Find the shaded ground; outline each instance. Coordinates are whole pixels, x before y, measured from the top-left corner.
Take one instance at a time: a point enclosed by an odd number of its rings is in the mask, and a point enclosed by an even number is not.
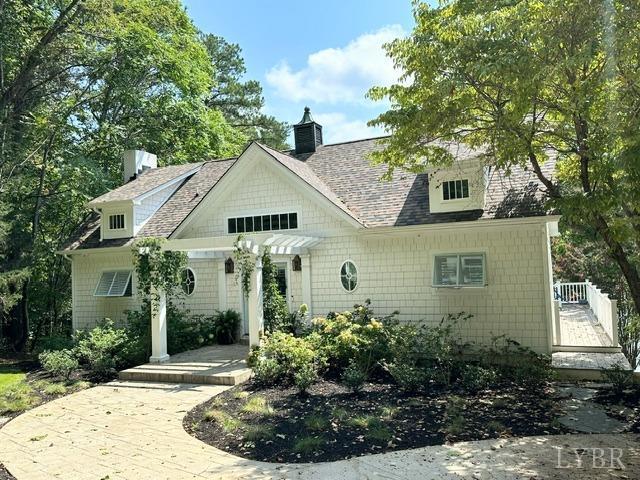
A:
[[[603,406],[608,415],[626,424],[627,426],[626,430],[635,433],[640,433],[640,385],[637,384],[624,390],[620,396],[607,389],[598,389],[594,397],[594,401]]]
[[[310,464],[272,464],[252,461],[233,456],[199,441],[184,430],[183,422],[186,411],[224,391],[228,387],[122,382],[111,382],[46,403],[15,418],[0,430],[0,461],[20,480],[84,480],[89,479],[132,480],[241,479],[352,480],[364,478],[384,478],[456,480],[465,479],[507,480],[520,479],[583,479],[640,478],[640,436],[633,434],[599,435],[551,435],[521,438],[514,437],[450,444],[357,457],[348,460]],[[588,456],[592,449],[619,448],[625,469],[617,470],[609,466],[594,468]],[[574,451],[584,452],[582,468],[577,468]],[[562,465],[570,468],[558,468],[558,450],[562,452]],[[34,436],[45,437],[47,441],[31,441]]]
[[[552,387],[540,388],[526,388],[508,384],[475,394],[469,394],[454,389],[437,391],[426,395],[408,395],[399,391],[396,385],[388,383],[367,383],[363,392],[355,396],[340,384],[323,380],[312,386],[307,396],[300,396],[294,388],[279,387],[259,389],[250,384],[238,386],[198,406],[185,417],[184,424],[186,430],[205,442],[230,453],[251,459],[275,462],[325,462],[374,453],[408,449],[454,442],[506,437],[557,434],[569,431],[555,420],[560,414],[558,400]]]

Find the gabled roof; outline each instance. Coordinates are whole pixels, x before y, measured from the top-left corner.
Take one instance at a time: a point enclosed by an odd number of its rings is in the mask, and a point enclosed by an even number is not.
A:
[[[484,209],[443,213],[431,213],[429,207],[428,173],[418,174],[397,170],[390,181],[380,181],[387,168],[383,165],[372,166],[369,161],[369,154],[382,148],[377,138],[319,146],[316,152],[296,155],[293,151],[280,152],[259,144],[266,153],[350,217],[365,227],[385,227],[457,222],[484,219],[527,217],[545,215],[544,201],[545,194],[534,172],[514,166],[508,176],[504,171],[488,169]],[[183,222],[235,162],[237,158],[221,160],[213,160],[202,163],[159,168],[147,172],[122,187],[100,197],[114,198],[113,193],[119,191],[115,198],[151,190],[162,179],[167,182],[196,167],[198,172],[189,177],[141,229],[137,236],[169,237]],[[92,248],[129,244],[129,239],[99,241],[99,229],[94,222],[87,222],[85,229],[74,238],[68,248]],[[457,159],[463,160],[477,157],[483,153],[457,144],[451,147]],[[556,163],[551,160],[543,165],[543,170],[547,175],[553,172]],[[157,179],[152,182],[144,177]]]
[[[92,200],[89,205],[111,202],[132,200],[145,194],[161,186],[197,170],[203,164],[199,163],[176,165],[157,168],[147,170],[140,174],[134,179],[121,186],[114,189]]]

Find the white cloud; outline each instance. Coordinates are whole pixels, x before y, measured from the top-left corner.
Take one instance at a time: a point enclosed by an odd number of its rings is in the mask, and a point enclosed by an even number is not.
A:
[[[323,126],[323,140],[325,144],[362,139],[367,138],[384,135],[384,131],[379,128],[368,127],[365,120],[350,120],[345,114],[338,112],[331,112],[314,115],[314,119]]]
[[[298,102],[305,100],[311,100],[316,103],[327,103],[334,104],[339,102],[360,103],[367,103],[364,97],[369,88],[373,86],[382,86],[389,85],[397,81],[399,74],[394,68],[392,62],[386,55],[382,45],[396,38],[404,36],[405,32],[400,25],[390,25],[375,32],[362,35],[341,48],[328,48],[309,55],[306,66],[295,72],[285,60],[267,71],[266,77],[268,84],[275,88],[277,94],[284,98]]]

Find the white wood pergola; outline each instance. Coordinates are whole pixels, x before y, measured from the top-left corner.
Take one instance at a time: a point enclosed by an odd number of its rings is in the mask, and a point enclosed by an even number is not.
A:
[[[263,249],[268,247],[273,255],[300,255],[302,270],[302,300],[311,310],[311,266],[309,249],[321,242],[323,238],[288,234],[265,233],[247,235],[238,244],[253,254],[255,266],[251,275],[250,288],[248,295],[249,342],[251,346],[258,345],[264,328],[263,311],[262,260],[260,254]],[[231,236],[184,239],[171,239],[164,244],[163,251],[185,251],[190,259],[203,258],[221,259],[218,265],[218,290],[220,309],[226,309],[227,294],[224,261],[234,251],[236,239]],[[151,363],[161,363],[169,360],[167,348],[166,292],[159,291],[152,297],[151,322],[152,348]]]

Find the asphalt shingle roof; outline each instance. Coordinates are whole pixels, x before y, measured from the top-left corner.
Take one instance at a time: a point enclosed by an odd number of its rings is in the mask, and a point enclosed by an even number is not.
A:
[[[90,204],[117,201],[131,200],[191,171],[198,168],[202,163],[192,163],[190,164],[174,165],[146,170],[134,179],[92,200]]]
[[[429,209],[428,173],[418,174],[397,170],[390,181],[380,180],[387,168],[383,165],[374,166],[369,163],[369,154],[382,147],[376,138],[357,141],[321,146],[313,153],[296,155],[292,152],[282,152],[260,145],[270,155],[354,219],[366,227],[401,226],[466,221],[481,219],[522,217],[545,215],[544,192],[534,172],[514,166],[509,174],[495,169],[486,171],[485,209],[443,213],[431,213]],[[114,192],[119,191],[117,199],[136,191],[138,195],[156,187],[161,178],[166,182],[183,174],[191,168],[200,168],[197,172],[186,179],[180,187],[143,227],[137,236],[168,237],[178,227],[237,160],[233,158],[195,164],[158,168],[99,198],[113,198]],[[99,229],[95,218],[86,223],[85,229],[74,238],[68,248],[89,248],[124,245],[130,243],[131,239],[99,241]],[[483,153],[463,146],[456,146],[454,153],[459,160],[477,157]],[[542,166],[546,174],[553,172],[554,162],[550,161]]]

